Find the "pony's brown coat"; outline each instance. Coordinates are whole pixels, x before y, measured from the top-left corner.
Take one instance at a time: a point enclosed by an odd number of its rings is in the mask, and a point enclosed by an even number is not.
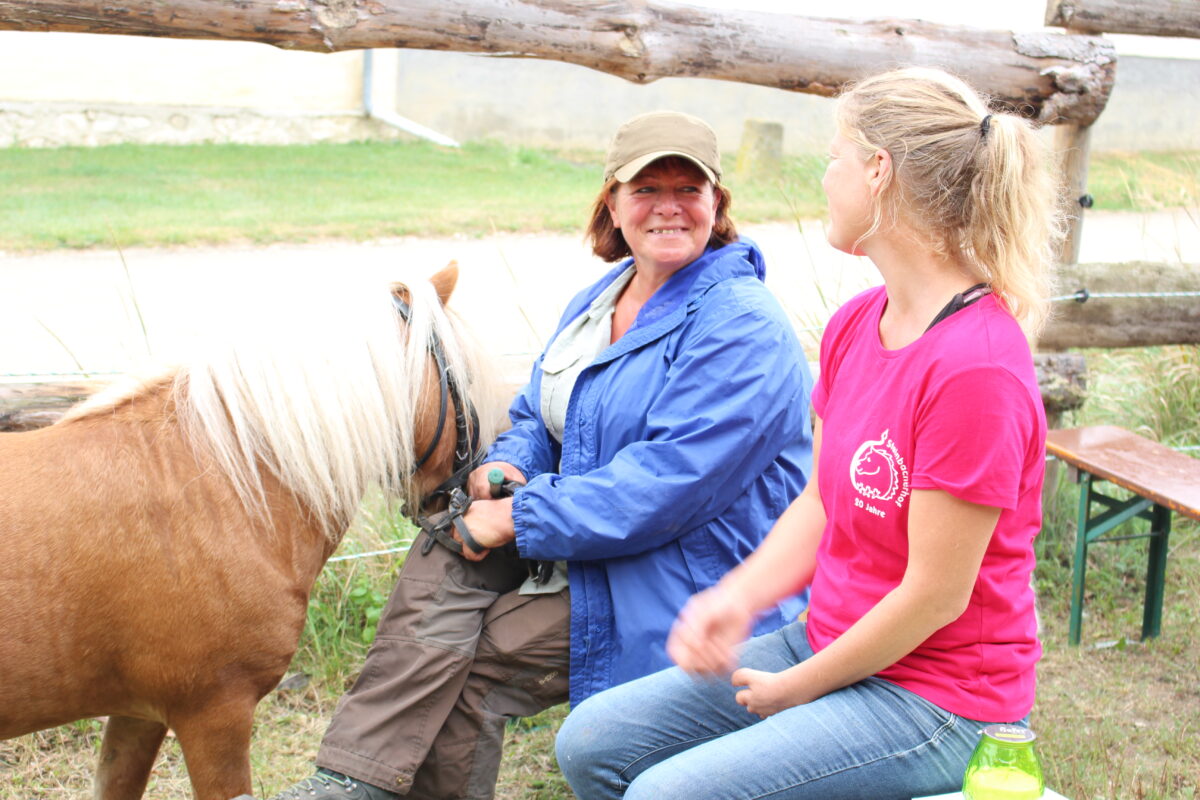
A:
[[[108,715],[96,781],[96,796],[102,800],[141,798],[159,746],[169,726],[178,737],[198,800],[223,800],[250,791],[249,744],[253,707],[280,680],[296,649],[314,580],[336,544],[296,497],[269,472],[262,474],[268,516],[248,511],[224,473],[204,451],[188,441],[178,421],[170,377],[145,384],[131,395],[41,430],[0,436],[0,739],[90,717]],[[426,490],[449,472],[454,443],[453,424],[417,481]],[[422,451],[431,439],[438,404],[422,400],[416,443]],[[434,375],[426,372],[424,398],[438,395]],[[438,292],[448,294],[446,275],[439,275]]]

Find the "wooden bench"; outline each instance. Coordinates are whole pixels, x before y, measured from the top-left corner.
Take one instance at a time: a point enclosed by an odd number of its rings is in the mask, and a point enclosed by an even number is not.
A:
[[[1073,565],[1073,586],[1070,617],[1069,641],[1073,646],[1080,643],[1087,552],[1090,545],[1097,542],[1142,538],[1150,538],[1142,632],[1142,639],[1159,636],[1172,511],[1200,521],[1200,461],[1118,427],[1096,426],[1072,429],[1052,430],[1047,435],[1047,451],[1073,468],[1081,485],[1075,553]],[[1115,527],[1134,518],[1150,521],[1148,533],[1105,537]],[[1096,482],[1107,482],[1131,491],[1135,495],[1126,501],[1100,493]]]

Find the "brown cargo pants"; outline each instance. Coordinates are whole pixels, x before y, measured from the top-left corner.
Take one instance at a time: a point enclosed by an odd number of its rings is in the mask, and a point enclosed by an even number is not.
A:
[[[426,534],[422,533],[410,548],[357,682],[339,703],[316,758],[317,765],[418,800],[489,800],[493,797],[507,718],[534,714],[568,699],[569,637],[569,591],[522,596],[517,590],[527,576],[523,563],[496,550],[481,562],[469,562],[438,544],[422,555]]]

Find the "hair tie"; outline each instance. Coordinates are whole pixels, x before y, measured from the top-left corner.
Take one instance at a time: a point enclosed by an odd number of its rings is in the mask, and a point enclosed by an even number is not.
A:
[[[981,139],[986,139],[988,133],[990,129],[990,122],[992,118],[992,114],[987,114],[982,120],[980,124],[980,131]]]

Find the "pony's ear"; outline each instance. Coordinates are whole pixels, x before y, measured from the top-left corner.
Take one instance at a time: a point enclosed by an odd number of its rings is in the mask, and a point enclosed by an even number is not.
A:
[[[442,304],[445,305],[448,301],[456,285],[458,277],[458,267],[457,262],[452,260],[448,265],[433,275],[430,280]]]

